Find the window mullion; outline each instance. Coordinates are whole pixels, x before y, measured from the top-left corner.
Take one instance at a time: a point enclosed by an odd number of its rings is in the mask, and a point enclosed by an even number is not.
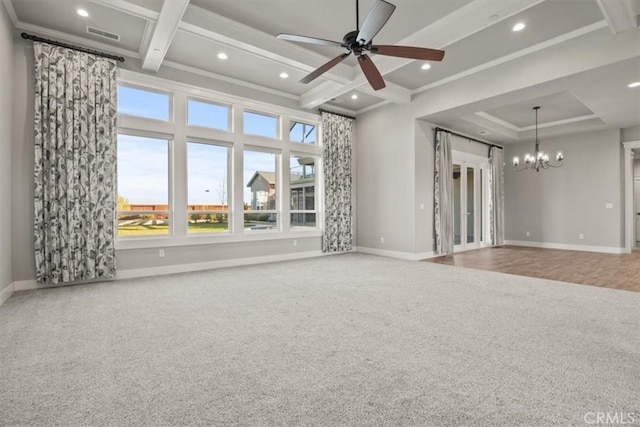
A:
[[[234,145],[232,150],[230,166],[231,185],[227,187],[231,188],[231,199],[232,234],[241,234],[244,230],[244,179],[243,175],[244,161],[244,144],[241,135],[243,127],[243,109],[234,105],[232,113],[234,141]]]
[[[280,163],[279,168],[281,177],[280,182],[280,187],[278,190],[280,195],[281,229],[282,231],[286,232],[290,231],[291,190],[290,187],[290,154],[289,149],[285,147],[282,151],[280,158]]]
[[[186,126],[186,95],[178,92],[174,96],[174,121],[173,162],[173,193],[171,209],[173,213],[173,222],[174,236],[179,237],[183,237],[187,235],[188,218],[187,209],[188,200],[187,165]]]

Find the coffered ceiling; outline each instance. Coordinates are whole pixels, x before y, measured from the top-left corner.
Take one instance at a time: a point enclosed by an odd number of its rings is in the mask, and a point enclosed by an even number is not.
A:
[[[398,8],[375,40],[379,44],[402,44],[446,50],[444,61],[431,63],[426,71],[421,61],[372,55],[388,86],[380,91],[371,90],[354,59],[345,61],[308,85],[297,83],[303,76],[344,51],[340,48],[296,44],[276,39],[277,33],[284,32],[341,41],[344,34],[356,28],[355,0],[47,0],[3,0],[17,30],[124,55],[140,71],[152,74],[166,70],[196,74],[297,103],[301,109],[314,109],[321,106],[357,115],[389,103],[421,105],[420,119],[504,144],[529,138],[534,120],[532,107],[539,104],[541,129],[550,135],[604,128],[640,126],[640,88],[628,88],[627,84],[640,80],[640,31],[638,27],[639,0],[391,0]],[[88,25],[120,36],[117,41],[87,33]],[[360,0],[360,24],[376,1]],[[75,13],[78,8],[85,8],[90,15],[84,19]],[[527,25],[521,32],[511,31],[516,22]],[[223,52],[228,59],[217,58]]]

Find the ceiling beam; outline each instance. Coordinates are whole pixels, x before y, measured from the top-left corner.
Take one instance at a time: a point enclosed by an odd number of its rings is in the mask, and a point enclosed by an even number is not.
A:
[[[638,3],[634,0],[596,0],[601,11],[608,23],[612,32],[615,34],[635,28],[638,26]]]
[[[398,45],[423,46],[440,49],[472,35],[513,15],[540,3],[545,0],[519,0],[506,2],[498,1],[474,0],[468,4],[426,27],[396,43]],[[301,108],[315,108],[322,104],[340,96],[349,91],[368,85],[366,78],[356,70],[357,65],[354,69],[355,80],[341,87],[335,87],[331,85],[323,85],[324,91],[319,97],[318,94],[306,93],[301,96]],[[375,62],[378,69],[383,76],[412,62],[414,60],[376,55]],[[374,94],[386,100],[388,93],[383,90]],[[497,15],[499,19],[491,18]],[[410,102],[410,96],[406,102]]]
[[[102,6],[110,8],[121,12],[144,19],[152,21],[158,21],[159,13],[153,10],[140,6],[136,5],[125,0],[89,0],[90,2],[98,4]]]
[[[303,72],[308,73],[327,62],[327,58],[317,53],[289,42],[277,39],[274,34],[269,34],[214,13],[210,11],[194,5],[189,5],[183,20],[179,25],[180,30],[242,51],[257,57],[281,64]],[[351,81],[352,71],[351,67],[345,64],[339,64],[324,75],[328,80],[343,84]],[[337,54],[342,51],[338,50]]]
[[[163,5],[148,46],[143,56],[143,60],[142,67],[144,70],[157,72],[161,65],[167,52],[189,3],[189,0],[165,0]]]
[[[442,117],[462,116],[504,105],[506,99],[512,99],[515,93],[521,99],[538,98],[545,95],[565,91],[580,91],[582,79],[579,75],[586,78],[593,72],[609,65],[635,59],[640,55],[640,33],[636,31],[629,31],[612,38],[607,28],[602,29],[503,64],[499,69],[488,69],[451,83],[436,87],[413,97],[412,103],[416,117],[436,122]],[[621,85],[623,89],[628,91],[625,85]]]

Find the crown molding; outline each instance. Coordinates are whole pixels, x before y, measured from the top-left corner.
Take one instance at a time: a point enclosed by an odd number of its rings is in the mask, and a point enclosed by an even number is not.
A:
[[[559,44],[604,28],[607,26],[607,22],[602,20],[573,31],[569,32],[546,41],[512,53],[461,72],[440,80],[425,85],[413,90],[411,95],[416,95],[426,91],[480,72],[531,54],[536,52]]]
[[[16,14],[15,9],[11,0],[3,0],[5,7],[12,23],[14,27],[20,22],[18,19]]]

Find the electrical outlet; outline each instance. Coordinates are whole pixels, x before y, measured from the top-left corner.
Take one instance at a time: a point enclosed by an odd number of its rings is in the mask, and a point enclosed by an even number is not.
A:
[[[425,205],[424,203],[420,203],[420,210],[424,210],[425,209]]]
[[[530,232],[528,231],[525,232],[526,237],[530,237]]]
[[[384,239],[385,241],[384,237],[381,237],[380,239],[381,243],[384,243]]]
[[[159,252],[159,257],[161,257],[161,258],[165,256],[165,251],[162,249],[160,249]]]
[[[582,240],[584,239],[584,234],[580,233],[579,235],[579,239]]]
[[[613,203],[606,203],[605,208],[608,209],[613,209]]]
[[[293,245],[294,247],[297,246],[297,241],[295,238],[293,241]]]

